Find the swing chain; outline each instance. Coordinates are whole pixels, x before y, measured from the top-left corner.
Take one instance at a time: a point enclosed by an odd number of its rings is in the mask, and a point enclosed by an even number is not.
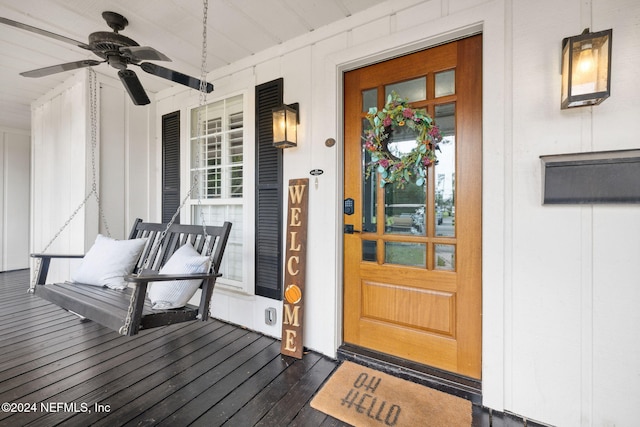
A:
[[[208,5],[208,0],[203,0],[202,40],[201,57],[201,70],[199,92],[199,113],[197,117],[197,139],[200,144],[203,144],[202,137],[202,112],[203,108],[206,104],[207,90],[206,92],[207,64],[207,27]],[[205,239],[207,238],[206,223],[204,217],[204,212],[201,208],[202,204],[202,200],[203,189],[198,189],[198,195],[197,204],[203,229],[203,234]],[[199,173],[194,173],[194,182],[191,189],[189,191],[189,195],[195,189],[199,181]],[[198,167],[200,166],[200,154],[202,150],[197,149],[195,162]]]
[[[202,45],[200,89],[199,98],[199,107],[201,111],[206,104],[207,90],[206,92],[207,64],[207,27],[208,5],[208,0],[203,0]],[[203,232],[203,238],[205,244],[208,237],[204,215],[204,209],[202,209],[202,196],[205,189],[198,189],[197,207],[199,211]],[[202,144],[202,116],[198,113],[198,141]],[[190,194],[198,184],[198,173],[194,174],[194,182],[189,192]],[[214,253],[213,248],[214,241],[212,238],[210,242],[211,248],[207,249],[210,251],[210,263]],[[200,165],[200,148],[196,152],[196,165]],[[209,314],[210,312],[211,298],[206,309]]]
[[[130,300],[130,303],[127,312],[123,326],[118,330],[119,334],[123,335],[127,335],[131,324],[131,319],[132,319],[135,300],[135,293],[132,289]]]
[[[62,233],[88,201],[92,194],[93,193],[89,193],[81,203],[77,207],[70,216],[64,224],[56,233],[53,237],[47,244],[42,251],[42,253],[45,253],[58,237]],[[37,258],[33,277],[29,289],[29,293],[34,293],[37,279],[38,275],[39,276],[42,264],[42,258]]]
[[[111,237],[109,226],[100,199],[97,186],[96,171],[96,159],[97,137],[97,76],[95,71],[91,68],[89,69],[91,77],[89,80],[91,95],[90,103],[91,103],[90,113],[91,119],[91,151],[92,173],[92,192],[95,197],[98,208],[99,214],[107,236]]]
[[[201,70],[201,76],[199,88],[199,112],[197,122],[198,135],[197,136],[198,141],[201,141],[202,124],[201,113],[202,108],[206,103],[206,81],[207,73],[206,68],[207,46],[207,28],[208,0],[203,0],[202,41]],[[182,210],[198,186],[199,182],[198,173],[195,172],[192,185],[164,229],[159,236],[152,244],[152,248],[143,262],[136,276],[140,277],[149,267],[151,259],[151,254],[155,254],[162,243],[168,231],[174,223]],[[120,328],[119,333],[123,335],[127,334],[131,325],[135,301],[135,292],[132,291],[124,325]],[[199,208],[203,232],[203,238],[206,240],[208,236],[203,210]],[[198,197],[197,202],[199,207],[201,206],[202,190],[198,189]],[[200,162],[200,150],[196,150],[196,156],[195,162],[198,166]],[[208,306],[207,310],[211,310]]]
[[[41,252],[45,253],[68,226],[93,195],[97,204],[99,213],[107,235],[111,236],[109,228],[104,211],[101,205],[97,187],[95,154],[97,146],[97,76],[94,70],[89,67],[89,72],[90,76],[89,81],[90,111],[91,149],[91,159],[92,181],[91,191],[85,197],[81,203],[76,208],[62,226],[45,246]],[[42,258],[37,258],[34,272],[28,293],[35,293],[36,282],[42,267]]]

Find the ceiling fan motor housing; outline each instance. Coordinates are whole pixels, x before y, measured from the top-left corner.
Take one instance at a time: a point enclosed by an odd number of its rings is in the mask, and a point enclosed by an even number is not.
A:
[[[110,65],[118,69],[124,69],[128,63],[135,62],[131,57],[123,55],[120,51],[120,47],[126,47],[139,46],[139,44],[133,40],[123,35],[113,32],[95,32],[89,35],[89,45],[92,51],[99,56],[107,60]]]

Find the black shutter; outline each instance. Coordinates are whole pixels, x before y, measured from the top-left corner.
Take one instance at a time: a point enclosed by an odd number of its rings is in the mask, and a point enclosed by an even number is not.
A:
[[[257,295],[282,300],[282,150],[273,147],[272,108],[282,105],[283,99],[283,78],[256,86],[256,229],[256,277],[255,290]]]
[[[180,204],[180,112],[176,111],[162,116],[162,222],[166,223],[170,221]],[[180,223],[180,214],[176,218],[176,223]]]

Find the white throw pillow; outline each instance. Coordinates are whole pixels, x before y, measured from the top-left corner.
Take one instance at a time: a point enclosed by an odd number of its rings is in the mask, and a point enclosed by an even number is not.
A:
[[[202,282],[201,278],[196,280],[187,280],[160,282],[153,282],[149,284],[148,296],[152,304],[152,309],[168,309],[184,307],[195,293]],[[180,274],[203,273],[207,272],[209,267],[209,258],[198,253],[189,242],[176,251],[159,271],[160,274]]]
[[[131,274],[148,239],[147,238],[124,240],[116,240],[99,234],[96,239],[93,245],[84,257],[80,266],[72,275],[73,282],[99,286],[106,286],[112,289],[123,289],[127,287],[127,282],[125,282],[123,276]]]

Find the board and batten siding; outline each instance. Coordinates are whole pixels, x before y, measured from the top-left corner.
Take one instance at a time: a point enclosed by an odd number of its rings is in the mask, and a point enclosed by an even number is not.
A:
[[[0,128],[0,266],[0,271],[7,271],[28,268],[29,264],[29,223],[30,213],[29,206],[30,184],[30,137],[28,132],[19,130]]]
[[[152,107],[133,107],[120,82],[97,73],[97,111],[96,122],[95,179],[108,229],[99,219],[98,206],[93,195],[82,208],[81,203],[90,194],[93,184],[92,159],[92,132],[89,88],[90,70],[81,70],[70,77],[62,84],[32,104],[31,209],[31,252],[41,252],[77,210],[74,217],[49,247],[48,253],[83,254],[91,247],[98,233],[109,234],[114,238],[121,239],[126,236],[136,216],[151,221],[158,220],[158,209],[154,207],[149,189],[154,181],[150,172],[153,153],[149,148],[150,142],[154,140],[149,123]],[[49,280],[68,280],[77,261],[58,260],[52,263],[49,273]]]

